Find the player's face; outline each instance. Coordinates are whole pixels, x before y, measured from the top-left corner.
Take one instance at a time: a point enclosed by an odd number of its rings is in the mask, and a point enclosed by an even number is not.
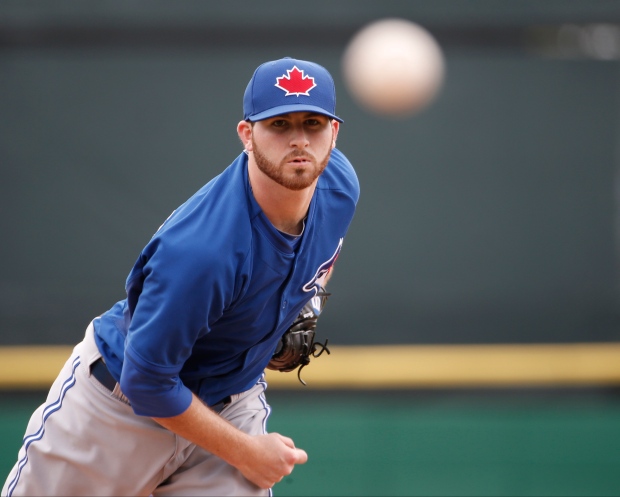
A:
[[[258,169],[274,181],[288,189],[297,191],[307,188],[313,184],[326,167],[332,150],[335,145],[335,141],[338,129],[338,122],[320,114],[300,112],[278,116],[254,123],[252,127],[251,148]]]

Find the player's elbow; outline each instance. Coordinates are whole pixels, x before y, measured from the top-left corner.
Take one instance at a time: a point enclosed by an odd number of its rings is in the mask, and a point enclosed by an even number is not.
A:
[[[185,411],[191,403],[192,395],[188,388],[184,386],[178,376],[170,376],[152,373],[136,364],[126,356],[120,379],[120,388],[129,401],[136,415],[165,418],[175,416]]]

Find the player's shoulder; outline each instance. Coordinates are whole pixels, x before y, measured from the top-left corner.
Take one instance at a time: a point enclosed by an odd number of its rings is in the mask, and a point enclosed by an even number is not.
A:
[[[326,190],[336,190],[344,192],[353,197],[356,202],[359,196],[360,190],[359,181],[357,175],[353,166],[346,156],[339,149],[335,148],[332,151],[329,162],[319,181],[318,188]]]
[[[232,247],[240,248],[249,245],[251,237],[250,215],[248,209],[246,177],[243,159],[241,155],[221,173],[206,184],[177,209],[173,213],[160,228],[154,237],[165,240],[180,251],[193,251],[202,258],[212,255],[219,258],[225,253],[229,253]]]

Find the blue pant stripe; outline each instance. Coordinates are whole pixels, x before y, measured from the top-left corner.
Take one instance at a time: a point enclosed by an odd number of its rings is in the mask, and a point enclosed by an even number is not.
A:
[[[267,433],[267,421],[269,417],[271,412],[271,408],[266,400],[265,391],[268,385],[265,379],[264,374],[258,381],[259,384],[263,386],[263,391],[260,395],[259,398],[264,408],[265,412],[265,416],[262,422],[263,433]],[[268,492],[269,497],[273,497],[273,490],[270,488]]]
[[[9,497],[11,496],[19,480],[22,471],[28,461],[28,447],[34,442],[41,439],[45,432],[45,423],[49,416],[60,409],[66,393],[76,382],[76,370],[80,363],[80,358],[78,357],[73,361],[72,368],[72,374],[63,384],[58,399],[44,409],[42,416],[42,422],[41,426],[37,432],[24,438],[23,442],[24,448],[24,455],[18,463],[18,469],[16,475],[9,485],[7,495]]]

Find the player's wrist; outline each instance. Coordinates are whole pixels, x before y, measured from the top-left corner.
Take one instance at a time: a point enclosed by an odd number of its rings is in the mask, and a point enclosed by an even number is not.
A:
[[[260,459],[260,451],[257,436],[247,434],[240,431],[238,439],[235,442],[228,445],[224,454],[220,454],[219,456],[228,463],[238,469],[245,475],[251,468],[255,461]]]

